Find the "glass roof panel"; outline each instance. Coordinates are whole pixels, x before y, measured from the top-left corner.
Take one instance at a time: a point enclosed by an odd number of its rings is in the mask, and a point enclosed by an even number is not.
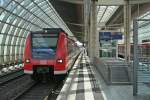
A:
[[[97,11],[98,9],[97,14],[97,23],[106,23],[109,19],[115,12],[118,8],[118,6],[97,6]]]
[[[9,3],[11,0],[0,0],[0,7],[6,7]]]

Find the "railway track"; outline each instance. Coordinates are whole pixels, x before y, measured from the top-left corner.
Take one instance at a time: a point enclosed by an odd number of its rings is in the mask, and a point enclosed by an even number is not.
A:
[[[0,86],[9,82],[17,78],[18,77],[25,75],[24,74],[23,70],[21,69],[22,70],[17,70],[12,72],[5,75],[0,76]]]
[[[49,80],[48,82],[44,83],[42,81],[40,82],[36,82],[32,80],[31,79],[29,75],[21,74],[23,75],[17,76],[9,80],[2,82],[1,81],[0,90],[0,100],[42,100],[50,97],[48,96],[51,95],[51,98],[55,99],[59,93],[59,91],[63,85],[63,80]],[[9,76],[4,76],[7,77]],[[49,99],[51,100],[53,99]]]
[[[34,85],[27,89],[22,92],[14,98],[12,99],[15,100],[56,100],[56,99],[60,92],[62,87],[63,87],[65,80],[66,82],[67,76],[66,77],[64,80],[58,78],[63,78],[58,76],[56,77],[54,79],[48,80],[48,81],[44,83],[40,82],[35,83]],[[75,60],[74,63],[75,63],[79,55],[78,55]]]
[[[42,81],[36,82],[31,79],[29,75],[25,75],[22,70],[18,71],[17,71],[4,76],[0,76],[0,100],[56,100],[56,99],[59,94],[64,83],[66,79],[62,80],[62,79],[60,80],[58,79],[63,77],[56,77],[53,79],[47,80],[47,82],[43,83]],[[75,61],[76,61],[78,57],[77,56]]]
[[[34,84],[34,81],[30,79],[31,78],[27,75],[22,75],[20,76],[19,76],[6,82],[5,82],[0,85],[0,100],[12,100],[12,98],[13,98],[17,95],[23,90],[26,88],[28,88],[28,87],[32,85],[30,84]]]
[[[40,82],[36,83],[31,87],[27,89],[19,95],[12,99],[15,100],[53,100],[51,99],[55,100],[60,91],[62,86],[63,86],[63,80],[54,80],[44,83]],[[48,96],[51,95],[50,97]]]

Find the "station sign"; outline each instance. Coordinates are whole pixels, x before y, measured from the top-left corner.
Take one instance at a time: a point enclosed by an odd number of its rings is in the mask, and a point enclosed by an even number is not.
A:
[[[57,34],[53,33],[45,33],[47,34],[43,33],[34,33],[33,32],[32,37],[36,38],[41,37],[57,37],[59,35],[56,33]]]
[[[122,38],[122,33],[120,32],[99,32],[99,39],[102,40],[121,40]]]

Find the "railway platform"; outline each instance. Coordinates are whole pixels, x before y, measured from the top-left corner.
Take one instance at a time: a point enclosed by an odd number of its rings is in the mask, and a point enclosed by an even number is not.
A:
[[[143,95],[133,96],[133,88],[132,84],[107,84],[107,83],[99,73],[97,67],[90,63],[90,60],[88,56],[86,56],[86,54],[81,55],[73,67],[60,93],[57,98],[57,100],[150,100],[150,96],[148,95]],[[101,66],[100,64],[99,66]]]
[[[89,58],[84,53],[82,56],[81,54],[78,60],[73,67],[60,93],[58,97],[57,96],[57,100],[99,100],[97,99],[101,98],[101,100],[103,100],[103,97],[101,93],[100,87],[98,86],[98,82],[96,80],[94,73],[92,69],[92,66],[91,66]]]

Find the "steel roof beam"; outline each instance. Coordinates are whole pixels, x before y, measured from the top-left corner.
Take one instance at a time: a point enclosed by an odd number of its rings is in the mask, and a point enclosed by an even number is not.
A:
[[[129,0],[129,4],[139,4],[150,3],[150,0]]]
[[[97,5],[104,5],[108,6],[117,5],[115,6],[120,5],[125,5],[125,0],[98,0]],[[129,0],[129,4],[139,4],[150,3],[150,0]]]
[[[62,1],[75,4],[83,4],[83,0],[59,0]]]

